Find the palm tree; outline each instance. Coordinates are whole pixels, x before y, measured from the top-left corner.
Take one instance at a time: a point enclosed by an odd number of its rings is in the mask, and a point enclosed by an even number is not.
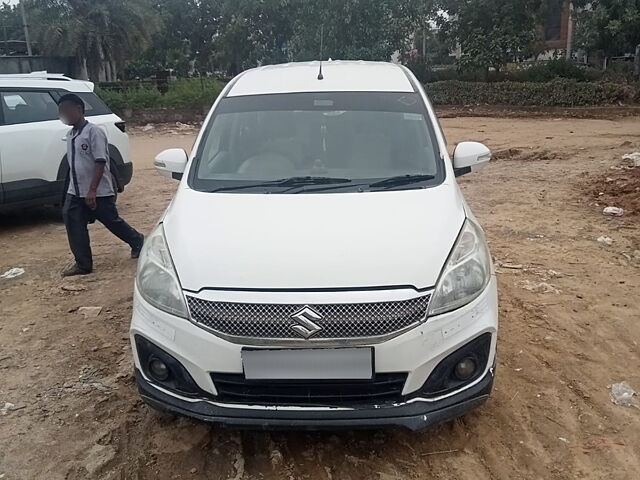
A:
[[[29,0],[26,4],[40,49],[45,55],[60,55],[74,56],[80,68],[80,76],[97,81],[116,81],[118,69],[123,66],[125,61],[140,53],[150,45],[152,35],[157,31],[159,21],[150,0]]]

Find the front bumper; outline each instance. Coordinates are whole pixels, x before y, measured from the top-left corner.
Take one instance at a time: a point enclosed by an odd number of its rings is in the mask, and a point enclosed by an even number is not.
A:
[[[153,406],[206,421],[228,425],[263,428],[318,428],[400,426],[416,430],[459,416],[483,403],[490,393],[493,381],[498,323],[497,290],[494,276],[485,292],[468,305],[457,310],[431,318],[422,324],[394,338],[373,344],[364,343],[350,346],[369,346],[375,349],[375,372],[382,374],[406,372],[407,378],[400,396],[396,402],[376,404],[373,400],[365,405],[332,407],[298,406],[281,403],[262,405],[223,402],[212,379],[214,373],[243,374],[241,354],[243,345],[232,343],[204,330],[187,320],[177,318],[151,307],[135,290],[133,318],[130,331],[138,384],[142,398]],[[443,360],[473,340],[485,334],[491,334],[491,343],[485,369],[476,380],[446,395],[422,397],[421,388]],[[185,396],[154,381],[144,373],[135,341],[136,336],[143,337],[163,350],[182,365],[202,394]],[[243,297],[252,302],[250,295],[243,293]],[[315,298],[302,301],[313,303]],[[374,292],[380,297],[386,293]],[[396,291],[387,295],[399,295]],[[311,342],[307,348],[315,348]]]
[[[243,407],[235,408],[231,405],[220,405],[208,399],[196,399],[178,396],[150,383],[136,368],[136,380],[140,394],[144,401],[156,408],[203,421],[226,426],[262,429],[313,429],[403,427],[413,431],[420,430],[456,418],[481,405],[487,400],[492,388],[494,377],[494,368],[490,368],[480,382],[456,394],[436,401],[429,401],[418,398],[410,400],[405,403],[374,407],[370,405],[359,408],[326,408],[321,410],[304,408],[260,408],[250,409]]]

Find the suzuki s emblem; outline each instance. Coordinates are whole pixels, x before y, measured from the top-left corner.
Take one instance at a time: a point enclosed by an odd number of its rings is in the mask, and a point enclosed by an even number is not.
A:
[[[308,339],[323,329],[314,322],[321,321],[323,317],[311,308],[309,306],[305,306],[304,308],[291,316],[298,324],[291,325],[291,329],[307,340]]]

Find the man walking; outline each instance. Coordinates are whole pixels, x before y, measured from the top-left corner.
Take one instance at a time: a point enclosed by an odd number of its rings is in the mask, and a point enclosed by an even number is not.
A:
[[[92,255],[87,224],[96,219],[115,235],[131,247],[131,258],[138,258],[144,241],[144,236],[135,230],[119,216],[115,202],[115,192],[109,165],[108,142],[105,132],[99,127],[85,120],[85,105],[82,99],[74,94],[66,94],[59,99],[58,104],[60,118],[66,124],[73,127],[67,135],[67,155],[70,172],[69,187],[63,209],[63,216],[70,247],[75,259],[75,264],[64,271],[63,276],[85,275],[91,273],[93,269]]]

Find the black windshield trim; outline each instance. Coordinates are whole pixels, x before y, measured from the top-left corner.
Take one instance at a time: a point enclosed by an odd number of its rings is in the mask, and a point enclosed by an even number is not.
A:
[[[369,92],[296,92],[275,94],[231,96],[223,98],[217,106],[214,114],[225,113],[235,113],[261,111],[286,111],[290,110],[321,111],[347,110],[352,111],[382,111],[389,112],[429,114],[424,107],[421,95],[415,92],[384,92],[373,91]],[[309,99],[322,100],[330,100],[326,97],[333,97],[341,102],[337,105],[309,105]],[[401,103],[400,98],[409,97],[415,101],[411,104]],[[375,97],[382,105],[373,104],[371,100]],[[264,102],[258,105],[260,101]]]

